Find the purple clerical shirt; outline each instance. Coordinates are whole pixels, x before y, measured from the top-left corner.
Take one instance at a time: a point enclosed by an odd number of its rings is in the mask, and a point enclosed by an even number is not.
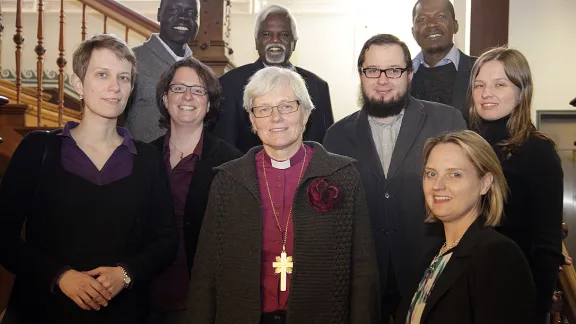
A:
[[[132,138],[126,129],[121,127],[117,127],[118,135],[123,138],[122,143],[114,151],[100,171],[95,165],[76,143],[70,131],[79,125],[77,122],[69,121],[58,135],[62,136],[61,157],[61,165],[64,170],[87,180],[97,185],[102,186],[124,178],[132,174],[134,157],[137,153],[136,147]]]
[[[170,132],[167,132],[164,144],[164,161],[168,172],[171,188],[178,232],[180,239],[176,259],[165,271],[154,280],[151,287],[151,302],[153,307],[158,310],[169,311],[185,310],[188,292],[188,285],[189,277],[187,271],[187,263],[183,228],[185,208],[191,180],[197,163],[201,158],[201,154],[203,146],[203,132],[201,135],[199,141],[192,154],[185,157],[172,169],[170,159]]]
[[[304,146],[290,159],[290,166],[285,169],[275,168],[270,157],[263,150],[256,154],[256,166],[258,178],[263,212],[262,229],[262,267],[261,272],[262,294],[262,312],[269,312],[287,309],[288,298],[290,289],[290,275],[287,275],[287,290],[283,292],[280,289],[280,274],[275,274],[275,270],[272,265],[281,254],[282,250],[283,235],[280,231],[274,215],[271,200],[273,201],[282,231],[286,231],[287,218],[292,205],[298,184],[300,173],[304,174],[313,154],[313,147]],[[288,227],[288,233],[286,243],[286,251],[288,256],[293,256],[294,237],[293,232],[293,219],[291,215]],[[266,175],[272,200],[270,198],[264,177],[263,160],[266,168]],[[306,151],[306,161],[304,161],[304,147]],[[304,170],[301,169],[304,162]]]

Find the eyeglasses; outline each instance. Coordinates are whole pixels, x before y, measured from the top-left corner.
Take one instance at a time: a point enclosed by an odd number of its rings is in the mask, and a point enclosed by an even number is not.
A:
[[[289,114],[294,112],[298,110],[300,104],[300,100],[294,100],[292,101],[287,101],[275,106],[264,106],[252,107],[251,110],[256,118],[262,118],[271,116],[275,107],[280,114]]]
[[[204,88],[205,87],[195,85],[191,86],[190,86],[183,84],[173,84],[169,86],[170,91],[174,92],[175,93],[185,93],[188,87],[189,89],[190,87],[191,94],[199,96],[203,96],[207,94],[208,91]]]
[[[396,68],[380,69],[375,67],[371,67],[365,68],[359,67],[360,71],[368,78],[379,78],[383,72],[385,74],[387,78],[394,79],[400,78],[404,72],[408,70],[408,68]]]

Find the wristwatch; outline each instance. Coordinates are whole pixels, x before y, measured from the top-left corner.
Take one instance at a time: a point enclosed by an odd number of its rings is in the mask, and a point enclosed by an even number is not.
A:
[[[132,281],[132,280],[125,268],[123,266],[119,266],[122,270],[123,274],[124,288],[128,288],[130,285]]]

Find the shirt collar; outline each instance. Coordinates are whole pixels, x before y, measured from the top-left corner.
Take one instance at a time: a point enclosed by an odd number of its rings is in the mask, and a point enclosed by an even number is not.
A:
[[[169,46],[160,38],[158,33],[154,33],[151,37],[155,37],[165,48],[172,57],[177,61],[179,61],[185,58],[192,56],[192,51],[189,46],[185,42],[184,47],[185,53],[183,57],[177,56]]]
[[[289,159],[284,161],[278,161],[273,159],[267,154],[265,150],[262,149],[264,162],[269,166],[271,166],[276,169],[287,169],[297,164],[303,160],[305,152],[305,145],[302,145],[298,151]]]
[[[291,70],[295,72],[297,72],[294,66],[294,65],[289,62],[286,62],[288,63],[284,66],[278,66],[281,67]],[[261,61],[264,66],[265,67],[269,67],[274,65],[267,65],[262,59]]]
[[[460,56],[459,49],[454,44],[451,49],[447,54],[436,66],[441,66],[446,65],[450,63],[453,63],[457,71],[459,63]],[[420,65],[424,65],[426,67],[430,67],[424,60],[423,52],[419,52],[413,60],[414,72],[415,74],[420,66]]]
[[[123,138],[121,145],[127,147],[129,152],[135,155],[137,154],[137,150],[133,139],[129,133],[126,128],[120,127],[116,127],[117,132],[119,136]],[[80,124],[74,121],[70,121],[65,124],[62,132],[56,135],[61,136],[69,138],[75,142],[75,141],[71,134],[71,129],[75,128]]]
[[[378,120],[372,116],[369,115],[368,118],[370,122],[381,126],[389,126],[393,125],[403,118],[404,113],[406,109],[402,109],[400,113],[397,115],[388,117],[383,120]]]

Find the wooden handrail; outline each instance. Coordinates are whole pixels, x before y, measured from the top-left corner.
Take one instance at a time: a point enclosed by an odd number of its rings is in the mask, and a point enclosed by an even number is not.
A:
[[[152,33],[159,33],[160,29],[159,23],[135,11],[119,2],[111,0],[77,0],[81,3],[84,4],[100,13],[106,17],[114,20],[127,27],[131,30],[149,39]]]

